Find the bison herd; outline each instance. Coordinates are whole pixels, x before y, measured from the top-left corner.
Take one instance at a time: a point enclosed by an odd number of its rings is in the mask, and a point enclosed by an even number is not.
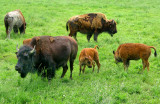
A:
[[[55,75],[55,71],[60,67],[64,68],[62,73],[61,78],[63,78],[68,68],[67,62],[69,61],[70,63],[70,79],[72,79],[72,74],[74,61],[76,58],[78,50],[77,37],[76,39],[77,33],[78,32],[79,32],[83,34],[87,34],[87,39],[89,43],[91,36],[92,38],[92,34],[94,34],[94,41],[98,42],[97,41],[97,38],[99,34],[103,32],[108,32],[112,37],[116,32],[117,34],[117,30],[116,26],[117,24],[115,20],[108,20],[104,14],[100,13],[90,13],[88,14],[74,16],[69,19],[66,24],[66,31],[70,30],[69,36],[55,36],[57,37],[49,36],[39,36],[24,40],[23,43],[23,47],[22,45],[19,49],[17,45],[17,51],[16,53],[18,61],[15,67],[15,69],[21,76],[23,79],[29,73],[33,73],[35,72],[42,77],[47,77],[48,80],[51,80]],[[147,67],[148,72],[149,70],[149,64],[148,59],[151,53],[151,49],[152,47],[155,51],[154,55],[157,56],[156,49],[156,48],[152,46],[148,46],[144,44],[136,43],[124,43],[126,44],[121,44],[116,51],[113,51],[114,56],[115,60],[116,63],[121,62],[123,62],[124,66],[124,70],[127,70],[129,65],[129,61],[131,60],[135,60],[142,59],[143,66],[143,70]],[[15,33],[18,33],[18,28],[20,32],[21,33],[25,33],[26,25],[25,19],[21,11],[20,10],[17,10],[7,13],[4,19],[4,22],[6,30],[7,38],[10,38],[10,33],[12,29],[13,29]],[[86,48],[81,51],[79,57],[79,62],[80,70],[79,75],[81,74],[81,70],[84,74],[85,68],[87,65],[91,69],[93,65],[93,70],[94,72],[95,64],[98,66],[98,72],[97,70],[98,73],[101,65],[99,61],[98,51],[97,50],[98,46],[97,45],[93,48]],[[74,39],[72,37],[73,35]]]

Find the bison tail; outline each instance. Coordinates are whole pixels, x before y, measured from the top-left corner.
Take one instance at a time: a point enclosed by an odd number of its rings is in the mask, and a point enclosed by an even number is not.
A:
[[[97,44],[94,48],[94,49],[98,48],[99,50],[99,46]]]
[[[67,21],[66,25],[66,29],[68,32],[68,25],[69,21]]]
[[[155,50],[154,54],[155,58],[157,55],[156,48],[152,46],[149,47],[152,48]]]

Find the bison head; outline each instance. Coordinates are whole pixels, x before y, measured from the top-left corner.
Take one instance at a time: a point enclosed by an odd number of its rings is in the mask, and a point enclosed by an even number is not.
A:
[[[113,51],[114,56],[116,64],[119,62],[122,62],[122,60],[119,56],[118,52],[116,51],[117,52]]]
[[[29,72],[33,72],[34,70],[33,65],[34,67],[34,61],[33,63],[34,59],[33,61],[35,53],[35,48],[36,47],[32,48],[28,46],[23,45],[25,46],[23,46],[19,49],[17,48],[18,53],[17,51],[16,53],[18,60],[18,61],[15,67],[15,70],[19,72],[17,73],[20,73],[22,78],[25,78],[28,73]]]
[[[112,37],[113,35],[113,34],[117,33],[116,24],[117,23],[113,20],[108,20],[110,21],[107,21],[106,25],[105,28],[106,26],[106,30]]]
[[[93,61],[93,59],[89,56],[90,57],[86,57],[82,60],[81,60],[83,65],[87,65],[89,67],[87,68],[92,68],[92,64],[94,64]]]

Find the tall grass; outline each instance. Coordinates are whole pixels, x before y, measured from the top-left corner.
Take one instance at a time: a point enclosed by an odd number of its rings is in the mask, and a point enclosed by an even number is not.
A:
[[[40,103],[45,104],[49,103],[56,104],[115,104],[123,103],[132,104],[158,104],[160,100],[160,75],[159,77],[160,69],[160,58],[159,54],[160,48],[160,36],[159,38],[160,31],[159,27],[160,21],[160,1],[158,0],[111,0],[77,0],[79,1],[71,0],[40,0],[6,0],[0,2],[0,56],[0,104],[7,103],[11,104],[16,103],[28,103],[35,104]],[[15,71],[15,67],[17,60],[15,53],[17,44],[22,45],[22,41],[25,39],[43,35],[60,36],[69,34],[65,28],[66,23],[69,18],[76,15],[83,14],[93,12],[100,12],[106,14],[107,18],[116,20],[118,33],[112,37],[107,33],[100,34],[98,38],[98,42],[94,42],[92,37],[90,43],[87,42],[86,35],[79,33],[77,34],[78,44],[78,54],[74,64],[73,80],[69,79],[70,72],[68,71],[63,79],[59,78],[62,72],[62,68],[56,71],[56,76],[50,83],[45,79],[43,79],[35,74],[28,74],[25,79],[20,78],[20,75]],[[157,50],[158,56],[155,58],[153,54],[153,49],[149,60],[150,64],[150,71],[145,70],[143,73],[139,73],[142,69],[142,60],[135,61],[131,61],[128,73],[124,72],[123,65],[122,63],[115,65],[112,51],[117,49],[120,44],[129,42],[132,43],[143,43],[151,46],[155,46]],[[11,31],[11,39],[5,39],[6,36],[4,24],[4,17],[6,13],[16,9],[20,9],[25,17],[27,24],[26,35],[15,34]],[[101,48],[98,50],[101,66],[100,73],[96,73],[97,69],[92,73],[92,69],[86,68],[85,74],[79,75],[79,63],[78,59],[80,51],[84,48],[89,47],[93,47],[97,45]]]

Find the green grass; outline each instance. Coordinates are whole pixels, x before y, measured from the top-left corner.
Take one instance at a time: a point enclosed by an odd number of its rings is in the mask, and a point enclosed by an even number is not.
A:
[[[77,0],[79,1],[71,0],[40,0],[1,0],[0,3],[1,10],[0,11],[0,104],[6,103],[11,104],[25,104],[23,103],[32,104],[39,104],[37,103],[45,104],[49,103],[54,104],[117,104],[121,103],[134,104],[158,104],[160,101],[160,54],[159,56],[160,48],[160,18],[160,0],[86,0]],[[22,41],[25,39],[43,35],[60,36],[69,34],[65,28],[66,23],[69,18],[76,15],[83,14],[93,12],[100,12],[106,14],[108,19],[113,19],[118,22],[117,27],[118,33],[112,37],[107,33],[103,33],[99,35],[97,43],[93,41],[93,36],[90,43],[87,42],[86,35],[79,33],[77,34],[78,44],[78,54],[74,64],[73,80],[69,80],[70,70],[68,71],[63,79],[60,78],[62,72],[62,68],[56,71],[56,76],[50,83],[45,79],[43,79],[35,74],[28,74],[25,79],[20,78],[19,74],[14,68],[17,62],[17,59],[15,53],[17,44],[22,45]],[[120,44],[129,42],[132,43],[143,43],[151,46],[155,46],[157,50],[158,56],[155,58],[153,54],[153,49],[149,60],[150,64],[150,71],[145,70],[144,73],[139,73],[142,69],[142,64],[141,60],[137,61],[131,61],[128,73],[124,72],[123,65],[122,63],[115,65],[112,51],[117,49]],[[5,39],[6,36],[4,24],[4,17],[6,13],[16,9],[20,9],[25,17],[27,24],[26,35],[15,34],[11,31],[11,39]],[[98,50],[101,66],[100,73],[97,73],[97,66],[94,74],[90,68],[86,68],[85,74],[79,75],[79,63],[78,59],[81,49],[88,47],[93,47],[97,45],[101,48]]]

